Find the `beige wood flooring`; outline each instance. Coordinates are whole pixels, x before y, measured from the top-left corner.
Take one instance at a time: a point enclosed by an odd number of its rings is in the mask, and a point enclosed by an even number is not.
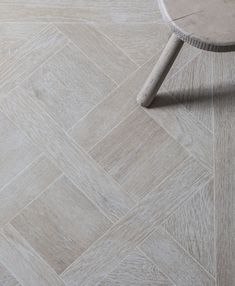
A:
[[[214,286],[235,286],[235,60],[235,53],[217,54],[201,51],[185,45],[151,108],[147,110],[137,106],[136,96],[159,56],[169,36],[169,31],[163,22],[155,0],[0,0],[0,286]]]

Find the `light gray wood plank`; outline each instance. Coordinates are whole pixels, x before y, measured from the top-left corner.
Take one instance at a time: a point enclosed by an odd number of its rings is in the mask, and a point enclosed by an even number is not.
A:
[[[235,75],[234,71],[235,59],[235,55],[234,53],[214,55],[214,66],[213,70],[214,76],[214,107],[215,111],[214,115],[215,149],[215,197],[216,223],[217,273],[217,286],[230,285],[235,285],[235,206],[235,197],[234,192],[235,180],[234,176],[235,168],[235,163],[234,159],[235,155],[235,99],[234,95]]]
[[[127,255],[153,231],[153,228],[158,226],[172,213],[177,209],[182,202],[191,196],[194,192],[203,187],[208,180],[210,176],[207,171],[194,160],[188,157],[183,163],[176,167],[172,174],[157,188],[145,196],[125,217],[121,219],[98,240],[77,260],[62,274],[62,277],[69,286],[76,285],[94,285],[103,280],[105,276],[113,270]]]
[[[154,55],[158,58],[166,44],[170,33],[166,25],[162,24],[154,23],[134,23],[136,24],[128,23],[122,23],[120,24],[116,23],[111,24],[98,24],[98,29],[100,30],[127,53],[137,64],[141,65],[145,63]]]
[[[120,23],[133,22],[140,22],[138,23],[147,22],[162,22],[162,18],[158,9],[151,7],[144,6],[141,9],[133,5],[132,7],[128,6],[110,7],[97,8],[87,7],[65,7],[51,6],[47,7],[43,5],[25,5],[15,4],[11,5],[7,4],[2,4],[0,12],[0,22],[61,22],[71,22],[94,23],[111,23],[116,22]]]
[[[20,286],[20,284],[18,282],[6,268],[1,264],[0,265],[0,285],[3,286]]]
[[[107,134],[118,124],[133,111],[136,106],[136,95],[142,86],[145,80],[152,68],[154,64],[156,59],[153,58],[145,64],[132,75],[122,84],[116,89],[106,98],[72,128],[69,133],[75,140],[85,150],[89,150],[97,143]]]
[[[63,35],[53,26],[49,26],[31,39],[30,43],[29,41],[23,46],[7,61],[3,62],[0,66],[0,98],[3,98],[9,91],[15,87],[20,83],[42,63],[64,45],[67,41]]]
[[[202,189],[196,194],[186,203],[171,216],[164,225],[166,229],[182,246],[184,248],[206,269],[213,275],[215,275],[215,257],[214,248],[215,244],[214,233],[214,190],[213,179]]]
[[[0,189],[11,180],[40,154],[40,152],[29,138],[28,138],[1,112],[0,113],[0,173]]]
[[[168,80],[163,83],[162,90],[166,89],[168,93],[185,105],[188,110],[192,113],[195,118],[203,123],[208,129],[212,131],[213,114],[212,93],[212,72],[211,54],[204,52],[196,57],[175,75]]]
[[[24,286],[30,286],[34,285],[41,286],[65,286],[64,282],[60,278],[38,255],[34,250],[19,234],[11,225],[7,225],[1,230],[0,237],[0,262],[11,271],[18,281]]]
[[[141,108],[137,108],[136,110],[114,129],[90,151],[91,156],[114,178],[121,184],[128,193],[135,195],[139,199],[152,190],[173,171],[175,167],[179,164],[188,156],[188,152],[183,148],[171,137],[149,116]]]
[[[150,9],[159,9],[155,0],[144,0],[146,1],[138,0],[124,0],[112,2],[109,1],[111,0],[95,0],[97,1],[91,0],[52,0],[48,1],[42,0],[1,0],[1,4],[28,5],[42,6],[49,7],[53,6],[60,7],[78,7],[105,8],[131,8],[135,7],[139,9],[143,9],[147,7]]]
[[[156,266],[139,251],[136,250],[129,254],[126,258],[120,265],[101,282],[96,285],[99,286],[130,286],[128,285],[137,286],[173,286],[173,285],[166,276],[163,275]]]
[[[46,191],[20,213],[11,223],[18,231],[48,263],[59,274],[72,263],[76,259],[95,241],[111,226],[110,221],[81,193],[79,189],[74,186],[67,178],[63,176],[49,187]]]
[[[30,76],[21,86],[24,89],[29,93],[32,98],[36,100],[39,105],[48,112],[51,117],[52,117],[66,130],[72,126],[91,109],[104,99],[110,91],[116,87],[116,84],[98,68],[73,44],[67,45],[51,59]]]
[[[52,182],[62,173],[44,156],[40,156],[40,157],[27,167],[6,186],[0,190],[0,227],[1,227],[8,222],[20,211],[33,200]]]
[[[34,141],[41,150],[45,152],[50,160],[57,166],[92,200],[110,219],[114,221],[125,214],[134,203],[125,191],[123,191],[110,176],[105,173],[90,157],[78,148],[78,147],[64,131],[51,119],[46,112],[39,108],[27,93],[19,88],[14,90],[10,95],[1,102],[0,107],[7,115],[13,121],[22,128],[25,133]]]
[[[132,60],[128,57],[116,46],[108,39],[104,35],[97,31],[94,25],[74,24],[58,24],[57,27],[75,44],[95,63],[111,78],[116,82],[120,83],[131,73],[136,70],[137,66]]]
[[[161,95],[163,96],[158,95],[149,109],[145,109],[146,112],[176,140],[184,147],[198,160],[202,163],[210,170],[212,170],[213,160],[213,136],[211,132],[193,117],[189,111],[181,104],[169,95],[167,94]]]
[[[0,64],[4,61],[8,60],[11,56],[12,57],[15,52],[28,41],[36,34],[46,27],[46,24],[32,23],[1,23],[0,26]]]
[[[175,284],[177,286],[210,286],[215,285],[215,281],[213,277],[209,276],[206,271],[190,257],[169,235],[161,226],[159,229],[148,237],[140,247],[143,252],[153,261],[159,266],[161,270],[169,276]]]

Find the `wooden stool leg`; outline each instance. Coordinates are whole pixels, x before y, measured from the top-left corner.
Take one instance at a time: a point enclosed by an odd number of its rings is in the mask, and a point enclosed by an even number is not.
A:
[[[184,42],[178,38],[175,34],[172,34],[169,40],[158,61],[145,83],[142,89],[138,95],[137,98],[137,102],[141,105],[147,107],[151,104],[155,96],[162,84],[165,78],[173,64],[178,54],[182,47]]]

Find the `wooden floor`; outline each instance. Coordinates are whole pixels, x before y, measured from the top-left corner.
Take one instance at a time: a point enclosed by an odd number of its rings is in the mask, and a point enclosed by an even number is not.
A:
[[[235,53],[215,54],[201,51],[185,45],[151,108],[147,110],[137,106],[136,97],[166,43],[170,33],[162,20],[155,0],[50,0],[2,0],[0,4],[0,286],[204,286],[235,286],[235,68]]]

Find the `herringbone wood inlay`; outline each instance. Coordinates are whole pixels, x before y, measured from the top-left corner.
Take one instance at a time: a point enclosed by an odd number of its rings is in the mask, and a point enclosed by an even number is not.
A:
[[[159,56],[169,36],[169,31],[162,20],[155,0],[119,0],[115,1],[101,0],[12,0],[0,2],[0,243],[0,286],[130,286],[213,286],[235,286],[234,267],[235,260],[234,223],[234,153],[234,103],[232,99],[234,83],[234,53],[219,56],[210,54],[185,45],[168,76],[158,96],[149,110],[137,107],[136,96]]]

